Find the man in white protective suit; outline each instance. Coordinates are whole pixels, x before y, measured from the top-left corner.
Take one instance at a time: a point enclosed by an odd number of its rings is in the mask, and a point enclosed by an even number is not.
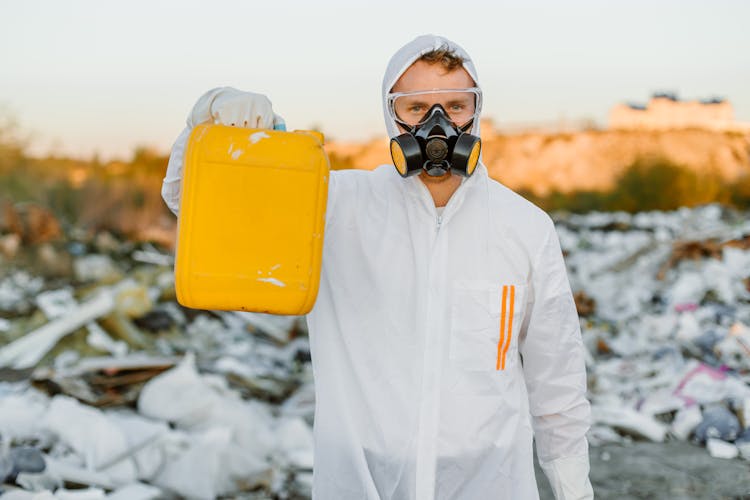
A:
[[[488,176],[479,156],[481,92],[475,67],[465,50],[445,38],[428,34],[414,39],[392,57],[383,80],[383,105],[394,163],[371,170],[331,171],[319,295],[308,320],[316,399],[313,498],[321,500],[538,499],[531,440],[535,439],[539,461],[558,499],[593,499],[586,436],[590,418],[580,327],[553,221],[543,211]],[[211,90],[198,100],[173,148],[161,194],[170,208],[177,215],[185,144],[193,126],[206,121],[253,128],[272,128],[282,122],[265,96],[225,87]]]

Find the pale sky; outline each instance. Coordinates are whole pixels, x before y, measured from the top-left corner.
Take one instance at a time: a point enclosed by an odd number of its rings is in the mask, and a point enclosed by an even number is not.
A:
[[[209,1],[0,0],[0,114],[13,116],[32,140],[33,151],[42,154],[51,151],[89,158],[96,151],[104,158],[129,156],[136,145],[169,150],[195,100],[208,89],[222,84],[266,94],[291,128],[321,127],[331,138],[353,140],[385,134],[380,101],[381,76],[390,57],[401,46],[423,32],[441,34],[461,44],[475,60],[485,97],[484,115],[501,124],[542,123],[590,118],[605,126],[609,108],[620,101],[646,102],[653,91],[670,90],[687,99],[720,96],[732,101],[737,120],[750,121],[750,0],[689,1],[643,0],[452,1],[397,1],[361,2],[331,0],[309,1]]]

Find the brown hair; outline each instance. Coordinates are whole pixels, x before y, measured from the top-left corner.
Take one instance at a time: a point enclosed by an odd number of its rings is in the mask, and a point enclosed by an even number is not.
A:
[[[457,54],[447,45],[443,45],[438,48],[423,54],[418,60],[424,61],[430,64],[439,64],[444,68],[447,73],[463,66],[464,58]]]

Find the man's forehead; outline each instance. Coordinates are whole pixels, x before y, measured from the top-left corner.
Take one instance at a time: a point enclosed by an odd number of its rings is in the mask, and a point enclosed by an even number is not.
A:
[[[449,89],[454,88],[466,88],[474,86],[473,80],[465,68],[461,67],[451,71],[446,71],[444,67],[439,64],[433,64],[418,60],[405,70],[396,82],[391,90],[393,92],[405,92],[421,90]]]

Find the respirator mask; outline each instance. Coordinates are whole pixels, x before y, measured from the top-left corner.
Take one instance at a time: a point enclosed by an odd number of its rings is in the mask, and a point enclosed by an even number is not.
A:
[[[481,146],[480,138],[467,132],[478,118],[481,108],[481,92],[479,88],[473,87],[464,89],[435,90],[393,93],[387,94],[387,105],[391,118],[408,131],[391,139],[390,148],[392,159],[397,170],[402,177],[406,177],[417,174],[423,170],[430,176],[441,176],[450,171],[467,178],[473,173],[478,163]]]

